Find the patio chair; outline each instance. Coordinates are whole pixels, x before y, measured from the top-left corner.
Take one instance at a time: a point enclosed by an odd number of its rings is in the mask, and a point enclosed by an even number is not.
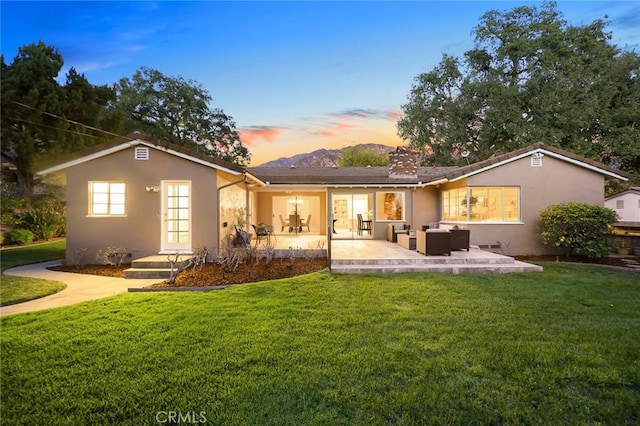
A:
[[[470,230],[458,229],[454,229],[449,230],[451,237],[451,250],[464,250],[469,251],[470,245]]]
[[[308,215],[306,221],[301,221],[301,228],[302,228],[306,227],[308,232],[310,232],[310,226],[311,216],[313,215]]]
[[[408,234],[409,230],[407,229],[405,224],[400,224],[396,223],[396,224],[389,223],[387,226],[387,241],[397,243],[397,238],[399,234]]]
[[[252,224],[251,226],[252,226],[256,235],[256,242],[255,246],[257,247],[261,239],[266,239],[268,244],[270,241],[270,235],[266,226],[262,224],[260,224],[257,226]]]
[[[451,234],[447,230],[441,229],[429,229],[426,231],[416,231],[416,248],[418,252],[427,256],[432,255],[451,255]]]
[[[285,228],[289,228],[289,225],[290,227],[289,221],[284,219],[281,214],[279,214],[279,218],[281,223],[281,232],[283,232]]]

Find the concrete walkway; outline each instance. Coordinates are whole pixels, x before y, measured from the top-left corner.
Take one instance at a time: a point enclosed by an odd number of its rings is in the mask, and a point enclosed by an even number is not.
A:
[[[13,305],[0,307],[0,316],[36,311],[70,305],[86,301],[99,299],[126,292],[131,287],[144,287],[162,281],[158,279],[145,279],[127,280],[123,278],[106,277],[91,275],[52,271],[45,268],[52,266],[59,265],[61,261],[51,261],[22,266],[5,270],[3,275],[9,275],[43,279],[63,282],[67,287],[60,292],[41,298]]]

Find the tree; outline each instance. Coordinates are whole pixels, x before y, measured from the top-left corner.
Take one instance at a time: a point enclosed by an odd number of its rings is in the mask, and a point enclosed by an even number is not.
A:
[[[41,40],[39,43],[22,46],[11,64],[7,65],[1,56],[1,114],[2,154],[11,160],[16,167],[16,176],[22,196],[30,205],[34,188],[39,181],[38,177],[34,175],[34,168],[36,164],[99,142],[108,136],[93,129],[100,127],[105,128],[104,109],[108,102],[114,99],[115,92],[107,86],[92,86],[82,74],[78,74],[73,67],[67,74],[66,84],[62,87],[56,80],[64,62],[62,57],[55,47],[46,45]]]
[[[388,166],[389,162],[388,155],[371,148],[357,146],[343,148],[341,158],[338,159],[338,165],[341,167],[355,167],[378,166]]]
[[[143,67],[130,78],[122,78],[117,85],[118,98],[113,107],[125,118],[128,131],[138,130],[144,133],[172,143],[194,149],[217,158],[243,165],[251,159],[248,149],[242,144],[233,119],[220,109],[208,107],[213,98],[199,83],[179,77],[167,77],[159,71]]]
[[[114,88],[105,85],[95,86],[89,83],[84,74],[80,74],[72,67],[67,73],[65,84],[62,88],[63,113],[65,118],[69,120],[64,123],[65,131],[65,150],[75,151],[112,138],[116,134],[121,134],[123,125],[121,118],[109,113],[106,107],[116,99],[116,93]]]
[[[25,198],[29,203],[36,181],[33,172],[33,167],[37,158],[46,154],[51,147],[56,144],[62,132],[62,121],[44,113],[61,114],[61,88],[55,80],[63,64],[62,57],[55,48],[40,42],[36,44],[31,44],[20,48],[18,54],[10,65],[6,65],[3,56],[1,60],[1,101],[2,109],[1,116],[2,154],[11,159],[16,168],[16,175],[20,189]]]
[[[461,58],[444,55],[440,63],[431,71],[416,77],[404,109],[404,117],[398,121],[398,135],[409,140],[411,148],[425,150],[430,164],[451,165],[462,161],[460,153],[467,150],[470,160],[477,161],[537,142],[544,142],[632,172],[640,171],[640,110],[637,106],[640,101],[640,57],[633,52],[623,52],[609,43],[611,36],[605,32],[605,21],[598,20],[581,28],[568,25],[552,1],[539,8],[523,6],[504,13],[493,10],[486,12],[475,29],[475,46]]]

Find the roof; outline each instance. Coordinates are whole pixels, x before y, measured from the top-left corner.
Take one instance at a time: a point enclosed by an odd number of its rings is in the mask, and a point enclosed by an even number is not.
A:
[[[556,148],[547,146],[543,143],[538,143],[517,150],[465,166],[457,167],[419,167],[416,178],[389,178],[389,167],[305,167],[301,168],[289,167],[256,167],[247,169],[250,173],[269,185],[282,185],[367,186],[425,186],[448,181],[457,181],[525,157],[538,153],[551,156],[609,177],[627,181],[628,174],[599,162]]]
[[[571,153],[558,148],[548,146],[543,143],[537,143],[532,145],[500,155],[495,156],[485,160],[471,164],[467,166],[460,167],[444,176],[448,180],[453,181],[468,177],[516,160],[538,153],[551,156],[573,164],[616,179],[627,180],[630,176],[626,173],[601,163],[576,154]]]
[[[640,187],[630,187],[626,189],[617,193],[605,197],[605,201],[608,200],[630,193],[632,194],[636,194],[640,195]]]
[[[389,167],[304,167],[300,168],[294,167],[255,167],[247,169],[250,173],[269,185],[308,185],[339,186],[352,185],[395,186],[399,185],[418,186],[434,181],[457,167],[419,167],[416,178],[393,178],[389,177]]]
[[[126,136],[120,137],[68,156],[60,162],[43,168],[36,173],[42,175],[62,170],[133,146],[142,145],[169,153],[196,163],[228,172],[234,175],[245,174],[252,183],[263,185],[365,186],[396,186],[419,187],[463,179],[536,153],[551,156],[609,177],[627,181],[629,175],[599,162],[556,148],[539,143],[462,167],[419,167],[415,177],[389,177],[389,167],[260,167],[246,168],[212,157],[200,152],[135,132]]]
[[[43,175],[66,169],[66,168],[114,153],[134,146],[141,145],[169,153],[176,156],[210,167],[222,170],[235,175],[239,175],[244,173],[244,168],[235,164],[215,158],[200,152],[161,140],[136,132],[125,136],[121,136],[70,155],[66,157],[61,161],[43,167],[37,174]]]

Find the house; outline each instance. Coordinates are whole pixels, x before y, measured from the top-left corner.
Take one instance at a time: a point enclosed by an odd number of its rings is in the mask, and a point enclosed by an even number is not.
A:
[[[628,189],[612,195],[605,198],[605,207],[612,209],[618,214],[618,221],[614,227],[614,244],[616,247],[625,246],[633,249],[635,254],[640,254],[640,187],[629,187]]]
[[[624,226],[635,226],[640,227],[640,187],[631,187],[623,191],[605,198],[605,207],[612,209],[618,214],[619,220],[619,225]]]
[[[134,259],[160,253],[190,252],[200,246],[217,249],[222,231],[236,223],[239,206],[247,205],[245,187],[253,183],[242,167],[206,156],[200,153],[135,133],[91,148],[44,169],[38,173],[42,175],[60,172],[66,185],[67,261],[70,265],[79,262],[78,256],[83,256],[86,263],[95,263],[95,253],[108,247],[126,248]]]
[[[462,167],[418,167],[415,154],[403,148],[390,152],[390,167],[275,168],[261,167],[244,168],[136,133],[97,146],[41,170],[39,174],[63,173],[66,180],[67,214],[67,262],[74,263],[79,252],[92,259],[98,250],[111,246],[127,248],[134,258],[160,253],[191,252],[202,246],[214,251],[228,243],[235,224],[246,222],[271,224],[277,233],[293,236],[307,233],[331,239],[386,239],[388,224],[405,224],[416,230],[429,226],[470,228],[471,244],[510,255],[539,253],[544,250],[537,238],[538,213],[548,205],[571,201],[603,205],[605,179],[628,179],[623,173],[600,163],[542,144],[537,144]]]
[[[511,255],[526,255],[546,252],[537,237],[538,215],[547,206],[571,201],[603,205],[605,179],[629,180],[627,175],[614,168],[565,151],[539,143],[476,163],[461,167],[418,167],[415,154],[401,148],[390,153],[390,167],[304,168],[249,168],[249,172],[267,186],[253,188],[252,193],[257,220],[269,223],[292,211],[292,206],[305,217],[310,214],[319,216],[316,231],[324,233],[330,220],[335,223],[332,238],[386,239],[386,226],[391,223],[402,223],[418,229],[436,224],[443,228],[461,227],[470,230],[471,244],[484,249]],[[372,222],[372,231],[361,232],[358,222],[359,216]]]

